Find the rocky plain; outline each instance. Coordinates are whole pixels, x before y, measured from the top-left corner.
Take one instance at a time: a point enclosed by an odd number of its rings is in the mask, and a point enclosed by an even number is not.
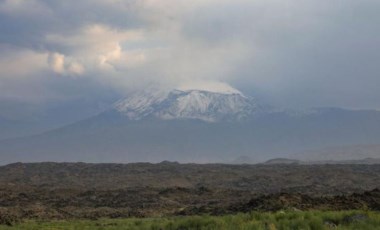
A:
[[[302,210],[380,210],[380,165],[348,164],[321,164],[315,165],[281,164],[232,165],[228,164],[181,164],[174,162],[163,162],[156,164],[144,163],[122,164],[53,163],[15,163],[0,167],[0,214],[4,221],[15,219],[88,219],[130,217],[154,217],[210,214],[219,215],[255,211]]]

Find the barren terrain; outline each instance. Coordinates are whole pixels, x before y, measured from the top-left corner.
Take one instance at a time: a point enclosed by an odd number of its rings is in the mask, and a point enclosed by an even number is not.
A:
[[[147,217],[207,214],[220,215],[254,211],[272,211],[288,209],[295,210],[346,210],[359,209],[380,210],[380,191],[375,188],[380,187],[380,165],[299,165],[293,164],[263,165],[181,164],[170,162],[163,162],[159,164],[140,163],[128,164],[45,163],[28,164],[18,163],[0,167],[0,214],[22,219],[58,219],[81,218],[95,219],[105,217]]]

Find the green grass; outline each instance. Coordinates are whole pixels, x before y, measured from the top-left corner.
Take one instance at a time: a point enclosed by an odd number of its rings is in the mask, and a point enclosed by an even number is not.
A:
[[[56,221],[45,221],[29,220],[10,226],[0,225],[0,230],[13,229],[31,229],[40,230],[47,229],[51,230],[56,229],[85,230],[96,229],[100,230],[107,229],[113,230],[124,229],[132,230],[136,229],[149,230],[208,230],[239,229],[246,230],[250,229],[287,230],[300,229],[309,230],[332,229],[380,229],[380,213],[367,211],[342,211],[338,212],[310,211],[306,212],[286,211],[272,213],[254,212],[246,214],[241,214],[222,216],[204,216],[182,217],[154,218],[149,218],[141,219],[137,218],[121,219],[104,219],[92,221],[88,220]]]

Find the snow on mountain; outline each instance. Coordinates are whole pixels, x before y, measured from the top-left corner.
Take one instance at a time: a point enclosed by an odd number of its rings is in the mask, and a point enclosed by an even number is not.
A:
[[[186,82],[186,84],[184,84],[180,85],[176,88],[181,91],[189,91],[193,90],[200,91],[206,91],[215,93],[228,94],[238,94],[243,95],[240,91],[223,82],[197,81],[193,81],[191,82]]]
[[[246,118],[255,113],[257,106],[255,102],[252,98],[245,97],[242,93],[236,90],[231,87],[226,90],[211,91],[195,89],[189,89],[181,88],[170,91],[148,90],[140,92],[120,101],[115,104],[115,109],[132,120],[140,120],[149,117],[153,117],[165,120],[180,119],[197,119],[209,122],[215,122],[229,120],[240,120]]]
[[[156,111],[158,105],[162,104],[167,97],[168,96],[167,92],[159,90],[144,90],[144,91],[136,93],[130,96],[115,103],[114,108],[118,111],[125,115],[132,120],[139,120],[150,115]]]

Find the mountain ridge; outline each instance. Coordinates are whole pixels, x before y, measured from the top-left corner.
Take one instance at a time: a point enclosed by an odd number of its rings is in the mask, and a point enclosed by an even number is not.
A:
[[[168,92],[160,91],[146,93],[146,91],[137,93],[125,99],[118,101],[114,106],[115,110],[123,114],[132,120],[141,120],[148,117],[155,117],[163,120],[182,119],[197,119],[209,122],[218,122],[228,120],[240,120],[248,117],[254,114],[258,108],[253,98],[247,97],[240,93],[232,93],[214,92],[203,90],[180,90],[176,89]]]

